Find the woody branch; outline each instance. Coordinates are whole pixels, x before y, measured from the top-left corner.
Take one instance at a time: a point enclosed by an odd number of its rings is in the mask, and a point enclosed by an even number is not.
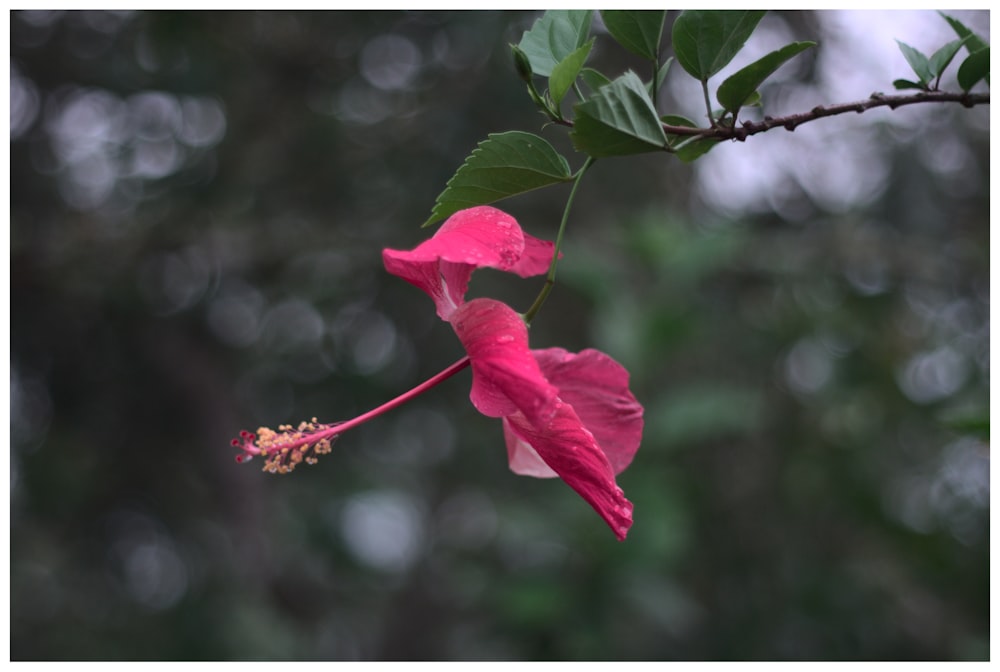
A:
[[[748,137],[778,127],[783,127],[791,132],[801,124],[818,119],[850,112],[860,113],[876,107],[888,107],[892,110],[902,106],[920,103],[959,103],[966,107],[971,107],[982,104],[990,104],[990,93],[960,93],[936,91],[927,91],[908,95],[888,95],[878,92],[874,93],[866,100],[848,103],[817,106],[808,112],[778,117],[765,116],[761,121],[744,121],[738,126],[718,126],[710,128],[697,128],[668,125],[663,125],[664,132],[677,135],[744,141]]]

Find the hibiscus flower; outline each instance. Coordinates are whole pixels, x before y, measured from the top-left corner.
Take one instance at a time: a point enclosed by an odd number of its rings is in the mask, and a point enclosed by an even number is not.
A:
[[[450,323],[467,353],[467,357],[410,392],[354,420],[334,425],[308,423],[276,433],[262,428],[256,435],[245,433],[233,443],[243,448],[244,456],[267,455],[266,470],[287,471],[303,460],[314,460],[316,452],[329,452],[331,442],[341,433],[422,392],[471,364],[473,379],[470,400],[483,415],[501,418],[510,467],[517,474],[539,477],[559,477],[585,499],[607,523],[621,541],[632,524],[632,506],[616,483],[615,476],[630,464],[639,446],[643,425],[643,409],[628,388],[629,373],[608,355],[590,348],[574,355],[560,348],[530,350],[527,328],[522,316],[502,302],[486,298],[464,300],[473,271],[486,266],[528,277],[546,273],[552,260],[554,245],[526,234],[512,217],[493,207],[481,206],[458,212],[448,219],[431,238],[409,251],[383,250],[385,268],[426,292],[435,303],[438,316]]]

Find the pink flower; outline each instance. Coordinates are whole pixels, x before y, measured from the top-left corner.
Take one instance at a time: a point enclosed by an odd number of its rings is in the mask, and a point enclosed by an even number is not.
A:
[[[515,273],[525,278],[545,273],[548,269],[554,249],[553,243],[540,240],[524,233],[514,218],[504,212],[488,206],[480,206],[458,212],[448,218],[431,238],[410,251],[384,249],[383,254],[384,266],[388,272],[398,276],[425,291],[435,302],[439,316],[447,321],[464,299],[472,273],[477,268],[487,267]]]
[[[583,497],[604,519],[620,541],[624,539],[632,523],[632,506],[616,483],[615,476],[630,464],[640,444],[643,425],[643,409],[629,389],[629,373],[609,356],[591,348],[574,355],[560,348],[530,350],[527,327],[521,316],[503,302],[485,298],[464,301],[473,270],[486,266],[528,277],[546,272],[552,259],[554,244],[526,235],[512,217],[494,208],[483,206],[462,211],[449,218],[434,236],[410,251],[383,250],[385,268],[426,292],[434,300],[439,317],[449,322],[469,355],[436,376],[375,410],[341,424],[304,423],[297,428],[281,427],[277,433],[262,427],[255,435],[244,431],[232,444],[243,449],[242,459],[265,455],[265,469],[284,473],[328,450],[338,435],[420,394],[471,364],[473,376],[470,400],[483,415],[501,418],[510,467],[517,474],[539,477],[559,477]]]
[[[510,466],[515,473],[539,477],[560,477],[598,512],[621,541],[632,524],[632,506],[615,482],[615,475],[628,466],[638,448],[643,427],[642,408],[628,388],[628,372],[608,356],[594,349],[573,354],[559,348],[529,351],[526,326],[517,313],[499,301],[480,298],[461,305],[453,314],[451,322],[470,359],[473,371],[472,402],[483,415],[502,418]]]
[[[552,258],[553,245],[524,234],[515,220],[499,210],[484,205],[454,214],[431,239],[409,252],[386,249],[382,254],[387,269],[426,291],[436,303],[439,316],[450,322],[469,356],[474,375],[470,400],[483,415],[502,418],[511,469],[516,473],[539,477],[558,476],[581,495],[605,520],[621,540],[632,523],[632,506],[613,478],[629,465],[641,441],[643,409],[628,388],[628,372],[608,355],[592,349],[574,355],[561,349],[529,350],[526,323],[505,303],[490,299],[464,300],[473,269],[485,266],[509,270],[525,277],[546,272]]]

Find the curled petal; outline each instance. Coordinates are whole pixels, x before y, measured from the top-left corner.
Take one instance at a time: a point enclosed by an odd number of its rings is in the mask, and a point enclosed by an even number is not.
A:
[[[520,412],[504,418],[504,426],[509,442],[513,437],[530,446],[545,463],[564,481],[587,501],[609,525],[619,540],[624,539],[632,523],[633,506],[616,483],[611,464],[591,433],[586,429],[571,405],[559,401],[554,418],[543,428],[531,422]]]
[[[480,412],[491,417],[502,417],[520,411],[531,422],[540,426],[546,425],[554,414],[558,398],[558,389],[547,381],[529,347],[527,329],[521,317],[505,303],[491,299],[477,298],[459,307],[452,316],[451,324],[470,357],[473,374],[473,382],[470,399]]]
[[[514,218],[498,209],[487,206],[479,206],[454,213],[437,231],[434,236],[410,251],[383,249],[383,261],[387,271],[402,278],[426,292],[435,302],[438,315],[446,321],[463,302],[472,272],[478,268],[488,267],[516,273],[522,277],[528,277],[544,273],[548,268],[554,249],[553,243],[526,235]]]
[[[548,381],[559,389],[559,396],[562,401],[571,405],[584,425],[594,436],[599,446],[607,457],[615,474],[621,473],[631,462],[641,442],[643,427],[643,408],[629,389],[629,373],[623,366],[606,354],[590,348],[574,355],[560,347],[532,351]]]

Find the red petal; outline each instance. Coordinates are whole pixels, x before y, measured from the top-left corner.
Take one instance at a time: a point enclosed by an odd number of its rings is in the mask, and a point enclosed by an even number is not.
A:
[[[555,246],[551,243],[526,235],[514,218],[499,210],[488,206],[479,206],[455,213],[441,226],[434,236],[411,251],[383,249],[383,261],[387,271],[404,279],[423,290],[435,301],[438,315],[447,321],[455,309],[463,303],[472,272],[477,268],[489,267],[516,273],[524,278],[546,272]]]
[[[473,384],[470,396],[472,402],[482,414],[492,417],[501,417],[520,411],[533,423],[543,426],[552,418],[557,401],[558,390],[547,381],[528,346],[527,328],[519,315],[504,303],[491,299],[479,298],[464,304],[453,313],[451,321],[455,331],[470,357],[473,374]]]
[[[632,506],[616,483],[611,465],[592,435],[583,424],[570,404],[558,403],[555,416],[547,426],[540,428],[519,413],[506,417],[504,422],[508,440],[516,437],[533,447],[541,459],[564,481],[586,500],[608,524],[619,540],[624,539],[632,523]]]
[[[606,354],[590,348],[574,355],[559,347],[533,351],[545,378],[559,389],[559,396],[562,401],[571,405],[585,427],[592,433],[611,464],[615,474],[621,473],[631,462],[640,444],[643,430],[643,409],[629,389],[629,373],[623,366]]]

